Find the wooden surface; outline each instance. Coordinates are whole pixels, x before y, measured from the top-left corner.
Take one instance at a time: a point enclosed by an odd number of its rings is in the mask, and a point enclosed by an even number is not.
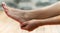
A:
[[[35,31],[30,32],[23,30],[20,29],[20,24],[16,21],[12,19],[7,16],[6,15],[4,12],[1,12],[0,15],[0,33],[60,33],[60,25],[49,25],[41,26],[34,30]]]

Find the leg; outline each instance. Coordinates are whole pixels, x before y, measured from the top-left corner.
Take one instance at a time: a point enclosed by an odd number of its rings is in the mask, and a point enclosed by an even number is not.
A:
[[[6,5],[3,1],[2,5],[4,10],[7,15],[15,20],[16,20],[22,23],[22,21],[26,21],[25,20],[23,17],[23,16],[25,12],[22,10],[11,8],[7,6]]]
[[[20,10],[7,7],[6,4],[3,3],[2,6],[3,4],[3,8],[7,15],[12,18],[19,21],[22,20],[29,20],[33,18],[33,19],[37,19],[35,18],[40,19],[41,19],[50,17],[55,16],[60,14],[60,2],[58,2],[54,4],[46,7],[35,10]],[[26,11],[28,12],[25,12]]]
[[[25,16],[28,16],[26,18],[30,19],[34,18],[32,19],[37,18],[42,19],[52,17],[59,15],[60,15],[60,2],[58,2],[56,3],[46,7],[41,8],[36,10],[30,11],[27,12]]]

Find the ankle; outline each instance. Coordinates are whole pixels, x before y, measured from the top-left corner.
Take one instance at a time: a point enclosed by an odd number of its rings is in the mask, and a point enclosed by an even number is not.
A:
[[[32,20],[30,19],[35,18],[33,11],[34,10],[27,10],[24,14],[24,18],[27,20]]]

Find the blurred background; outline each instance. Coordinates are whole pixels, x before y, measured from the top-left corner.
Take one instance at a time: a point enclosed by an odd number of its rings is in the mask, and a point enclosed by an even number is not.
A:
[[[2,2],[6,2],[6,3],[8,6],[20,9],[25,10],[30,10],[42,7],[50,5],[58,1],[60,1],[60,0],[0,0],[0,10],[2,10],[1,4]]]

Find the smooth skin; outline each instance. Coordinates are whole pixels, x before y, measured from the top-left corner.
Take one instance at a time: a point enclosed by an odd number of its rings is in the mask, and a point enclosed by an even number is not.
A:
[[[25,30],[32,31],[35,29],[40,26],[47,25],[53,25],[60,24],[60,15],[57,16],[46,19],[39,20],[41,19],[36,20],[32,20],[28,21],[23,24],[22,24],[21,28]]]
[[[58,24],[60,24],[60,20],[59,22],[60,18],[60,1],[56,3],[49,6],[38,9],[34,10],[21,10],[8,7],[3,1],[2,6],[6,14],[10,17],[17,21],[21,24],[21,28],[25,30],[31,31],[40,26],[45,25]]]

